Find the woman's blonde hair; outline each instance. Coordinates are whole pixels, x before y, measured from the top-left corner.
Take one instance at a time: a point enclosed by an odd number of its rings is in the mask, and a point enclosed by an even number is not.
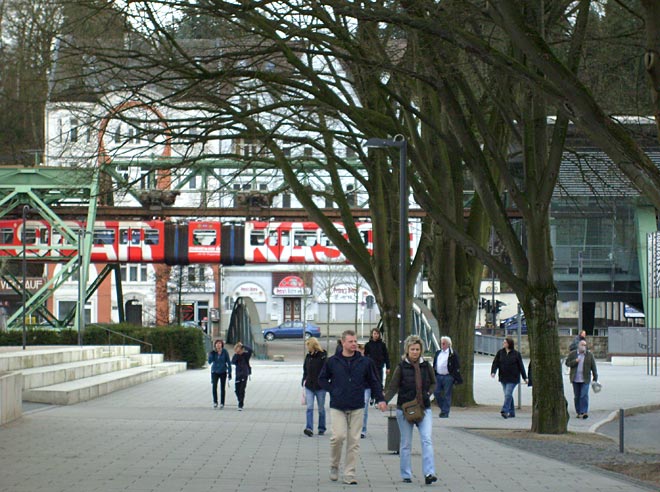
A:
[[[310,351],[315,351],[319,352],[323,350],[317,338],[313,337],[311,337],[306,340],[306,346],[309,352]]]
[[[403,359],[405,359],[408,355],[408,351],[410,346],[416,344],[420,346],[422,354],[424,351],[424,347],[422,339],[419,336],[415,335],[410,335],[405,339],[404,346],[404,352]]]

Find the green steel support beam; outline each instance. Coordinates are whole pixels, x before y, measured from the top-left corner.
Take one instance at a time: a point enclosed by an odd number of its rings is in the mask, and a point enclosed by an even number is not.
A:
[[[99,192],[99,168],[72,168],[36,167],[34,168],[0,168],[0,217],[6,216],[18,207],[28,205],[31,210],[30,221],[34,212],[52,225],[53,229],[62,235],[62,243],[56,246],[38,245],[29,245],[30,251],[39,251],[38,258],[29,261],[38,261],[50,251],[64,248],[76,251],[76,255],[69,257],[60,256],[59,260],[63,263],[62,268],[38,290],[27,297],[25,305],[20,307],[7,321],[10,328],[22,324],[22,318],[40,312],[51,322],[57,319],[46,309],[46,302],[61,285],[72,276],[75,271],[79,272],[80,295],[76,312],[76,324],[81,334],[84,329],[84,306],[88,273],[90,263],[93,226],[96,217],[97,203]],[[62,204],[86,206],[86,228],[79,235],[61,219],[51,207]],[[22,247],[19,255],[15,253],[13,261],[21,261]],[[22,282],[16,279],[19,290],[22,294]],[[4,251],[17,248],[2,247]]]

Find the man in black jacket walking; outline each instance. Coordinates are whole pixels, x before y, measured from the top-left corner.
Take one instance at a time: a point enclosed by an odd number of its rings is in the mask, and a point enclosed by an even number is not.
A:
[[[329,358],[323,367],[319,376],[319,382],[322,388],[330,393],[330,407],[332,434],[330,441],[331,449],[331,457],[330,478],[333,482],[338,480],[343,442],[347,441],[344,473],[344,483],[353,485],[357,483],[355,476],[363,417],[365,388],[370,388],[380,410],[384,412],[387,408],[384,398],[381,384],[375,373],[372,363],[357,351],[357,338],[354,331],[348,330],[342,333],[342,351],[334,356]]]

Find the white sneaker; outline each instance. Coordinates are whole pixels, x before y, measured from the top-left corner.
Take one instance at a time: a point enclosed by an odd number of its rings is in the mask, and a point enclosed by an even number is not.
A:
[[[331,467],[330,470],[330,480],[333,481],[337,481],[339,476],[338,473],[338,468],[334,467]]]

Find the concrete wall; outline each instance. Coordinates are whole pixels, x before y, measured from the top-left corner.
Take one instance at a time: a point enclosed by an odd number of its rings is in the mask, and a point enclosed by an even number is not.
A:
[[[0,375],[0,425],[5,424],[22,416],[22,398],[23,376],[21,372],[2,372]]]

